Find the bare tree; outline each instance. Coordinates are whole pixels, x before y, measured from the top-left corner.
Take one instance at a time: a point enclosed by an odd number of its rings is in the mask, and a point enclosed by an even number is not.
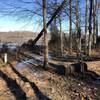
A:
[[[63,6],[66,4],[66,0],[65,0],[60,4],[62,5],[59,5],[57,9],[54,13],[49,21],[48,20],[47,27],[48,27],[54,19],[58,13],[62,10]],[[44,30],[44,27],[34,40],[34,43],[32,44],[36,44],[36,42],[40,39],[43,34]]]

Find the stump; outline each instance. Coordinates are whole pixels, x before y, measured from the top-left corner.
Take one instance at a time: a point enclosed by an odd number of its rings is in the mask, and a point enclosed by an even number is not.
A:
[[[66,74],[71,74],[75,75],[76,74],[83,73],[84,74],[87,70],[87,64],[83,62],[79,62],[79,63],[72,64],[67,67],[66,70]]]

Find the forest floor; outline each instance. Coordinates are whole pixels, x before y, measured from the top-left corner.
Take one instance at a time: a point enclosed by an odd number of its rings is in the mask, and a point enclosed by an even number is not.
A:
[[[29,54],[35,58],[33,59],[29,58],[25,58],[22,56],[20,56],[20,60],[16,60],[13,56],[9,57],[10,61],[8,64],[4,64],[4,63],[1,59],[0,62],[0,100],[100,100],[100,77],[98,77],[95,80],[89,76],[79,75],[73,76],[75,75],[67,75],[63,74],[64,70],[64,68],[59,66],[54,68],[55,71],[45,70],[40,66],[42,62],[37,61],[39,60],[43,61],[43,57],[35,54]],[[95,76],[96,78],[96,74],[99,76],[100,76],[100,61],[88,61],[90,62],[86,62],[88,67],[89,72]],[[75,63],[76,62],[64,61],[50,60],[50,64],[51,63],[58,65],[64,65],[66,68],[68,64]],[[63,73],[58,73],[60,71]]]

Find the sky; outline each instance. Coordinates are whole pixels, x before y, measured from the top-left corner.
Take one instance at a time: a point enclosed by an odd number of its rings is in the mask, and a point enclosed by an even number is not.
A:
[[[30,31],[39,32],[42,28],[42,18],[36,15],[32,15],[34,14],[32,13],[37,9],[38,11],[40,10],[39,7],[38,7],[35,5],[33,5],[35,4],[30,2],[33,0],[29,0],[28,1],[28,3],[22,3],[20,2],[21,0],[0,0],[0,31]],[[66,31],[70,28],[68,27],[69,25],[68,17],[65,19],[67,20],[63,20],[62,25],[64,31]],[[81,3],[81,11],[82,9],[84,13],[85,4],[85,0],[82,0]],[[64,0],[59,0],[60,2]],[[100,27],[99,29],[99,34],[100,32]],[[27,0],[22,0],[25,1],[26,2]],[[21,8],[22,10],[22,11],[20,10]],[[26,11],[26,12],[24,11],[25,9]],[[30,12],[32,10],[33,12]],[[42,0],[37,0],[40,1]],[[34,0],[32,1],[36,1]],[[100,0],[97,0],[99,1],[100,1]],[[41,11],[40,12],[41,14]],[[100,18],[100,15],[99,16]],[[100,24],[100,21],[99,22]]]
[[[16,20],[18,19],[11,17],[13,16],[6,16],[8,17],[4,17],[0,18],[0,31],[7,31],[5,32],[12,31],[33,31],[35,27],[35,29],[39,26],[38,25],[37,23],[34,27],[34,24],[31,23],[33,22],[28,21],[30,22],[27,21],[25,22],[21,20]],[[36,31],[37,30],[35,30],[35,31]]]
[[[33,17],[31,19],[31,15],[32,17],[34,15],[32,15],[33,14],[27,11],[25,12],[21,10],[25,10],[29,9],[29,10],[33,9],[33,8],[32,4],[21,3],[20,0],[0,0],[0,31],[33,31],[40,30],[39,25],[39,23],[35,23],[38,21],[36,20],[39,20],[39,16],[37,19],[37,16],[34,17],[34,19],[33,21]],[[29,1],[31,0],[27,0]],[[23,12],[20,12],[21,11]],[[16,12],[18,13],[15,13]]]

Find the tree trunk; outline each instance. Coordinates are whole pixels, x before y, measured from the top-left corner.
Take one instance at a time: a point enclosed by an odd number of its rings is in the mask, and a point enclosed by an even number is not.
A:
[[[89,20],[89,35],[88,48],[88,54],[90,57],[91,53],[92,41],[92,10],[93,0],[90,0],[90,7]]]
[[[98,0],[96,0],[96,15],[97,13],[96,18],[96,38],[98,38],[98,10],[100,6],[98,2]]]
[[[66,2],[66,0],[64,0],[58,8],[54,13],[50,20],[48,21],[47,26],[48,27],[56,16],[62,9]],[[33,45],[37,43],[36,42],[40,39],[43,34],[44,30],[44,27],[35,39],[34,38]]]
[[[81,32],[79,19],[79,10],[78,5],[79,7],[79,2],[80,1],[76,0],[76,24],[77,36],[77,56],[78,60],[81,56],[80,57],[81,51]]]
[[[98,38],[98,12],[97,10],[97,14],[96,23],[96,40]],[[97,42],[98,41],[96,41],[96,42]]]
[[[69,52],[71,55],[72,49],[72,0],[69,1],[70,9],[69,22]]]
[[[93,43],[95,46],[96,42],[96,26],[97,28],[96,24],[97,12],[97,0],[93,0],[93,23],[94,21],[93,26]]]
[[[61,56],[63,56],[63,36],[62,29],[62,25],[61,16],[59,16],[60,29],[60,46],[61,52]]]
[[[44,48],[45,46],[44,53],[44,67],[45,69],[48,65],[48,41],[47,37],[48,39],[47,35],[47,31],[46,18],[46,0],[41,1],[43,2],[43,19],[44,33]]]
[[[88,42],[88,37],[87,39],[88,35],[87,36],[88,32],[88,5],[89,1],[87,0],[86,1],[86,6],[85,19],[85,52],[84,50],[85,54],[87,54],[87,50]]]

